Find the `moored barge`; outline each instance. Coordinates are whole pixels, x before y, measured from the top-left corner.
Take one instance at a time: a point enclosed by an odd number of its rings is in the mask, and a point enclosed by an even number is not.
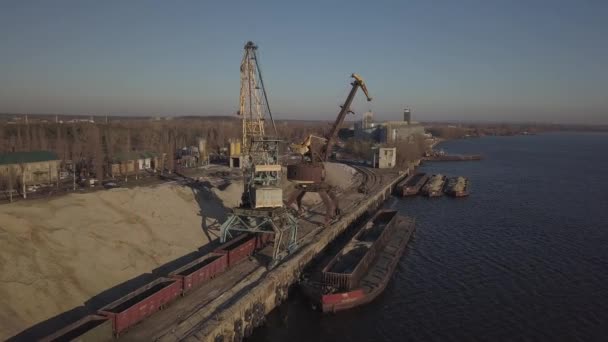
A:
[[[423,187],[421,191],[422,194],[429,197],[437,197],[443,195],[443,189],[446,178],[444,175],[436,174],[430,177],[430,178]]]
[[[446,183],[444,191],[447,195],[455,197],[465,197],[469,195],[469,182],[467,178],[461,176],[457,177],[450,177]]]
[[[381,210],[366,223],[344,247],[327,262],[322,262],[300,282],[300,288],[305,295],[310,298],[314,305],[324,312],[336,312],[356,307],[370,302],[374,299],[385,289],[398,262],[403,253],[416,225],[412,218],[400,216],[394,210]]]
[[[407,196],[413,196],[418,194],[420,190],[423,186],[428,180],[430,176],[425,173],[417,173],[412,176],[406,179],[397,185],[397,190],[398,194],[404,197]]]

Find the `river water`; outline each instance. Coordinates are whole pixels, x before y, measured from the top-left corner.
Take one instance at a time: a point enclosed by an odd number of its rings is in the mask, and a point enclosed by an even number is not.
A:
[[[267,324],[257,329],[250,341],[508,341],[514,340],[545,341],[607,341],[608,334],[608,134],[586,133],[552,133],[532,136],[491,137],[447,142],[439,146],[450,153],[482,153],[486,158],[481,162],[429,162],[421,169],[425,172],[467,176],[471,182],[471,196],[467,198],[411,198],[390,200],[385,204],[417,219],[417,230],[384,293],[371,304],[342,313],[328,316],[312,311],[307,301],[295,290],[287,302],[269,316]]]

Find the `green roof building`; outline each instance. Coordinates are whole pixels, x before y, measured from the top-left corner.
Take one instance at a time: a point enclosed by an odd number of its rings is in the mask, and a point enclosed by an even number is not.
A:
[[[18,152],[0,153],[0,176],[4,181],[1,183],[7,185],[9,181],[15,183],[19,182],[26,185],[45,184],[57,182],[59,174],[59,168],[61,162],[56,153],[49,151],[31,151],[27,152]]]

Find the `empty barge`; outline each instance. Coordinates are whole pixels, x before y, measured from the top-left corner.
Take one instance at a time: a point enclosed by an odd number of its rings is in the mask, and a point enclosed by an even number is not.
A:
[[[397,192],[401,197],[409,196],[413,196],[418,194],[420,190],[428,180],[430,176],[425,173],[417,173],[412,176],[406,179],[400,183],[396,186]]]
[[[344,247],[327,262],[320,262],[300,283],[301,290],[312,301],[314,306],[319,308],[324,312],[336,312],[356,307],[370,302],[374,299],[385,289],[398,262],[403,253],[415,226],[414,220],[410,218],[399,216],[396,211],[388,210],[381,210],[366,223]]]

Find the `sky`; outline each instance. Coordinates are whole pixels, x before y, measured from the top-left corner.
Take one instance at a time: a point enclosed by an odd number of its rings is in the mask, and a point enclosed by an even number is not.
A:
[[[274,118],[280,119],[334,119],[350,88],[349,77],[354,72],[363,76],[374,100],[368,104],[360,92],[352,106],[357,115],[372,109],[380,120],[399,119],[405,107],[411,108],[413,119],[420,121],[524,121],[574,123],[608,123],[608,1],[534,1],[499,0],[459,1],[284,1],[62,1],[3,0],[0,4],[0,112],[102,115],[234,115],[238,108],[240,65],[244,45],[249,39],[259,45],[259,59]]]

